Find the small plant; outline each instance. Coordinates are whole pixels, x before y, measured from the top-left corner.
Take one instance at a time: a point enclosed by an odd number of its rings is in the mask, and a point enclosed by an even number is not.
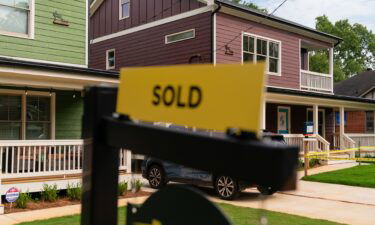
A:
[[[57,185],[55,184],[53,185],[43,184],[43,186],[41,194],[41,199],[45,201],[53,202],[57,200],[58,199],[58,195],[59,191],[57,189]]]
[[[309,163],[309,167],[312,168],[316,166],[316,165],[320,165],[320,163],[319,159],[310,159]]]
[[[304,167],[304,163],[302,159],[299,159],[298,162],[297,169],[303,169]]]
[[[77,185],[72,184],[72,185],[68,183],[67,188],[67,196],[70,200],[74,201],[75,200],[81,200],[81,184],[79,183],[75,184]]]
[[[121,196],[125,195],[127,193],[128,187],[128,182],[124,181],[122,183],[121,181],[118,185],[118,195]]]
[[[131,182],[131,186],[133,191],[138,192],[139,192],[142,186],[142,181],[139,179],[133,179]]]
[[[30,200],[32,200],[31,195],[30,193],[20,193],[19,197],[16,201],[16,206],[17,208],[21,208],[23,209],[27,208],[27,205]]]

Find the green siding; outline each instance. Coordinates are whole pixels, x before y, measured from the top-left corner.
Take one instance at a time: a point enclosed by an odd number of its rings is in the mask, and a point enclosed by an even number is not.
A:
[[[35,0],[35,36],[34,40],[0,35],[0,55],[7,56],[49,61],[56,62],[75,64],[85,65],[86,53],[85,47],[86,43],[86,0]],[[69,21],[69,26],[65,26],[53,24],[53,13],[56,11],[62,15],[64,20]]]
[[[81,123],[83,111],[83,98],[76,91],[76,96],[77,97],[73,98],[73,92],[56,92],[56,126],[55,130],[56,134],[56,139],[77,139],[81,138]]]

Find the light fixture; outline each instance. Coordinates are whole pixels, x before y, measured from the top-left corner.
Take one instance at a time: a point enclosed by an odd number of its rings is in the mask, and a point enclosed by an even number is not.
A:
[[[51,87],[49,94],[49,96],[52,96],[52,89]]]
[[[28,95],[28,91],[26,86],[25,89],[25,95]]]
[[[73,92],[73,98],[76,98],[75,89],[73,90],[74,94]]]

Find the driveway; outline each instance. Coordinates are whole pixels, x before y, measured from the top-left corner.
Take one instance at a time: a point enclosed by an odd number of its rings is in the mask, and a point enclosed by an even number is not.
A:
[[[286,213],[319,219],[324,219],[346,224],[361,225],[375,225],[375,189],[323,183],[303,181],[299,181],[297,190],[293,191],[277,193],[269,197],[262,203],[260,200],[258,191],[254,189],[248,189],[235,201],[230,202],[221,200],[216,197],[213,191],[204,189],[205,191],[213,201],[223,202],[239,206],[255,208],[263,208],[268,210]],[[345,168],[356,165],[344,164],[342,165],[335,165],[318,168],[310,171],[311,174]]]

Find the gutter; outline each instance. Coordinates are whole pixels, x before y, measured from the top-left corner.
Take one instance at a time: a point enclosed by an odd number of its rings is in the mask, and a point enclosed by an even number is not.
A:
[[[221,3],[214,2],[214,9],[211,14],[211,49],[211,60],[213,64],[216,64],[216,60],[213,59],[215,59],[216,49],[215,50],[216,44],[216,29],[213,28],[216,28],[216,19],[214,22],[214,17],[217,12],[220,11],[221,7]]]

